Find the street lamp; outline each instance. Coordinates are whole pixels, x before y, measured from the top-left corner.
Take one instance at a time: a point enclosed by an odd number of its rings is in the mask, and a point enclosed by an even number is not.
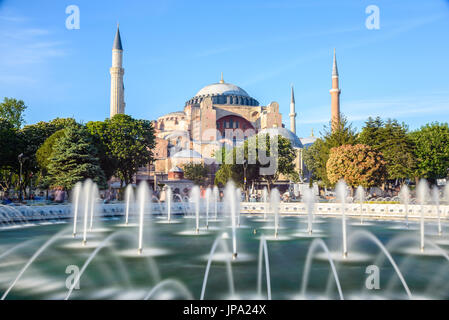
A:
[[[22,168],[24,159],[23,157],[23,153],[21,153],[20,155],[19,153],[18,159],[20,168],[19,173],[19,202],[23,201],[22,200]]]

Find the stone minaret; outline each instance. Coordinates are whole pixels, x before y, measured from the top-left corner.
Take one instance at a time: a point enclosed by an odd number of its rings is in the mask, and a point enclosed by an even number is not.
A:
[[[124,93],[124,87],[123,80],[124,70],[122,67],[123,51],[119,29],[118,25],[116,35],[114,41],[112,52],[112,67],[110,68],[111,82],[110,118],[117,114],[124,114],[125,110]]]
[[[339,88],[339,78],[336,58],[335,49],[334,50],[333,62],[332,83],[332,89],[330,90],[331,98],[331,125],[332,131],[337,130],[340,124],[340,95],[341,91]]]
[[[290,119],[290,130],[294,133],[296,134],[296,115],[297,115],[295,111],[295,105],[294,90],[292,85],[291,90],[291,94],[290,113],[289,115]]]

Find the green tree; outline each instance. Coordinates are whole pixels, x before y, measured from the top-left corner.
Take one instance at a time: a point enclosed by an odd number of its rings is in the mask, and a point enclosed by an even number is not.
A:
[[[299,181],[299,176],[295,169],[294,161],[296,157],[296,153],[289,140],[280,135],[274,135],[272,136],[268,135],[257,135],[250,138],[244,142],[241,146],[235,147],[229,150],[222,148],[220,154],[220,159],[223,163],[217,172],[215,182],[217,184],[225,185],[229,180],[233,180],[238,186],[244,186],[244,172],[245,170],[243,162],[246,161],[246,168],[247,186],[253,182],[262,180],[267,182],[269,190],[272,184],[282,175],[294,181]],[[265,153],[266,157],[271,157],[271,162],[264,161],[258,157]],[[271,173],[261,174],[264,169],[268,169],[271,165],[275,168]],[[271,150],[271,145],[276,146],[277,150]],[[265,139],[265,146],[261,143],[260,139]]]
[[[241,186],[240,182],[244,180],[240,178],[240,174],[234,171],[233,170],[233,165],[227,164],[222,164],[219,169],[215,174],[215,177],[214,184],[220,187],[224,187],[227,183],[229,181],[233,181],[235,185],[240,186]]]
[[[370,146],[383,154],[386,164],[388,174],[387,178],[390,180],[401,180],[412,177],[415,165],[415,158],[413,152],[413,143],[408,134],[408,127],[404,124],[399,124],[397,120],[389,119],[385,122],[378,117],[375,119],[369,118],[365,124],[359,136],[359,142]]]
[[[36,159],[41,171],[40,172],[40,176],[41,178],[39,182],[39,187],[47,190],[50,186],[51,180],[48,175],[48,172],[50,161],[54,153],[54,147],[59,140],[65,136],[65,129],[60,129],[62,130],[57,131],[53,134],[47,139],[45,141],[36,152]]]
[[[0,119],[0,190],[7,191],[11,188],[14,181],[14,173],[17,168],[17,157],[19,153],[19,139],[18,135],[17,130],[12,123],[4,119]]]
[[[52,186],[61,186],[67,190],[71,190],[76,183],[89,178],[99,185],[100,188],[106,186],[106,180],[103,172],[100,166],[98,156],[98,151],[93,143],[92,137],[87,129],[83,126],[71,125],[64,130],[64,135],[55,144],[53,148],[53,154],[48,165],[48,169],[50,178],[50,182]]]
[[[371,117],[369,117],[366,122],[359,135],[358,139],[359,143],[367,145],[377,149],[381,146],[384,141],[385,135],[383,134],[384,122],[379,116],[374,119]]]
[[[327,175],[329,180],[332,185],[335,185],[339,180],[344,179],[348,185],[354,188],[360,185],[366,188],[381,184],[386,176],[386,169],[385,162],[381,153],[377,151],[373,148],[366,145],[358,144],[356,145],[345,145],[331,149],[329,158],[327,164]]]
[[[44,177],[40,167],[39,167],[36,157],[37,151],[48,138],[57,131],[71,125],[76,125],[74,118],[57,118],[49,122],[44,122],[42,121],[32,125],[28,125],[19,130],[18,135],[20,140],[19,145],[20,153],[23,153],[24,157],[23,166],[23,186],[26,191],[27,186],[39,184]]]
[[[416,169],[415,173],[416,177],[434,180],[440,178],[447,177],[449,168],[449,127],[447,123],[441,123],[435,122],[421,127],[420,129],[412,132],[410,136],[414,143],[414,151],[417,163]]]
[[[132,117],[122,114],[117,114],[111,119],[107,119],[103,122],[89,122],[87,126],[92,135],[101,155],[100,163],[108,178],[113,174],[126,184],[131,183],[134,176],[137,172],[139,168],[144,166],[153,161],[153,150],[155,146],[155,142],[154,129],[150,121],[133,119]]]
[[[5,97],[2,103],[0,103],[0,118],[4,119],[10,122],[15,128],[19,129],[23,125],[25,121],[24,122],[23,114],[27,107],[24,102],[25,101]]]
[[[186,163],[188,164],[184,164],[183,169],[185,178],[191,180],[197,185],[205,185],[207,182],[209,171],[209,170],[206,165],[205,165],[201,163]]]
[[[317,139],[313,145],[304,151],[304,161],[308,169],[312,170],[314,178],[322,181],[323,185],[330,186],[333,184],[329,180],[327,174],[327,169],[326,165],[332,148],[344,145],[353,145],[357,143],[357,135],[355,129],[353,129],[351,124],[348,124],[347,120],[343,115],[337,129],[333,131],[331,129],[331,125],[324,127],[324,133],[322,134],[322,138]]]

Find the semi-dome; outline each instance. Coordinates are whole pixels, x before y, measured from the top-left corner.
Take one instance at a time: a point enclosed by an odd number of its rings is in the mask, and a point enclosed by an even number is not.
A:
[[[279,127],[275,128],[272,128],[264,129],[259,132],[259,135],[265,134],[269,134],[271,136],[269,137],[281,135],[283,137],[290,140],[292,147],[297,148],[303,148],[303,145],[298,137],[291,131],[285,128]]]

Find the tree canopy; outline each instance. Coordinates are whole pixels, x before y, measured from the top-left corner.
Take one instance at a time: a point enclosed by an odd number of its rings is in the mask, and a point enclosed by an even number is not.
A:
[[[347,120],[343,115],[338,127],[333,132],[331,129],[331,125],[324,127],[323,137],[316,140],[316,142],[310,147],[304,151],[304,161],[308,169],[312,171],[314,178],[322,181],[327,186],[333,185],[328,178],[327,169],[326,165],[329,159],[330,151],[332,148],[344,145],[353,145],[357,143],[357,135],[355,129],[353,129],[351,124],[348,124]]]
[[[191,180],[197,185],[205,185],[207,181],[209,172],[209,169],[204,164],[200,163],[188,163],[183,166],[184,176],[187,179]]]
[[[412,177],[414,172],[415,162],[415,158],[413,152],[413,143],[408,133],[408,127],[404,124],[399,124],[397,120],[388,119],[386,122],[379,117],[373,120],[370,116],[366,122],[359,136],[359,142],[372,147],[383,154],[384,160],[386,161],[387,177],[390,180],[403,179]]]
[[[27,107],[24,102],[25,101],[5,97],[2,103],[0,103],[0,118],[8,121],[17,129],[21,128],[24,123],[25,123],[23,115]]]
[[[153,161],[153,150],[155,146],[155,142],[154,129],[150,121],[144,120],[138,120],[124,114],[117,114],[111,119],[107,119],[103,122],[88,122],[87,127],[93,136],[100,153],[100,161],[106,173],[107,178],[114,175],[121,179],[125,184],[129,184],[140,167],[142,167]]]
[[[332,185],[335,185],[339,180],[344,179],[349,186],[356,187],[360,185],[366,188],[381,184],[386,176],[386,169],[385,162],[381,153],[369,146],[360,144],[354,145],[345,145],[331,149],[329,158],[327,164],[327,175],[329,180]]]
[[[409,135],[414,143],[414,153],[417,162],[415,174],[418,177],[432,180],[449,176],[449,127],[447,123],[443,123],[433,122],[435,123],[428,124],[415,131],[414,131]]]
[[[68,126],[64,131],[64,135],[53,145],[53,152],[48,165],[48,169],[51,186],[58,187],[62,187],[70,191],[77,182],[90,178],[101,187],[105,187],[106,181],[104,174],[100,166],[98,156],[98,151],[93,142],[88,130],[84,126],[76,125]]]
[[[244,161],[246,161],[246,175],[248,184],[254,181],[258,181],[262,180],[267,182],[269,189],[273,182],[283,175],[294,181],[299,181],[299,176],[295,169],[294,161],[296,157],[296,153],[289,140],[280,135],[275,135],[271,136],[267,134],[265,135],[257,135],[249,138],[240,146],[235,147],[229,150],[222,148],[216,158],[223,162],[216,174],[215,184],[220,185],[225,185],[228,180],[232,180],[238,185],[242,186],[244,183]],[[261,154],[272,159],[269,161],[260,158]],[[271,150],[271,146],[275,146],[277,150]],[[260,140],[265,138],[265,143]],[[271,170],[271,165],[274,170]]]

